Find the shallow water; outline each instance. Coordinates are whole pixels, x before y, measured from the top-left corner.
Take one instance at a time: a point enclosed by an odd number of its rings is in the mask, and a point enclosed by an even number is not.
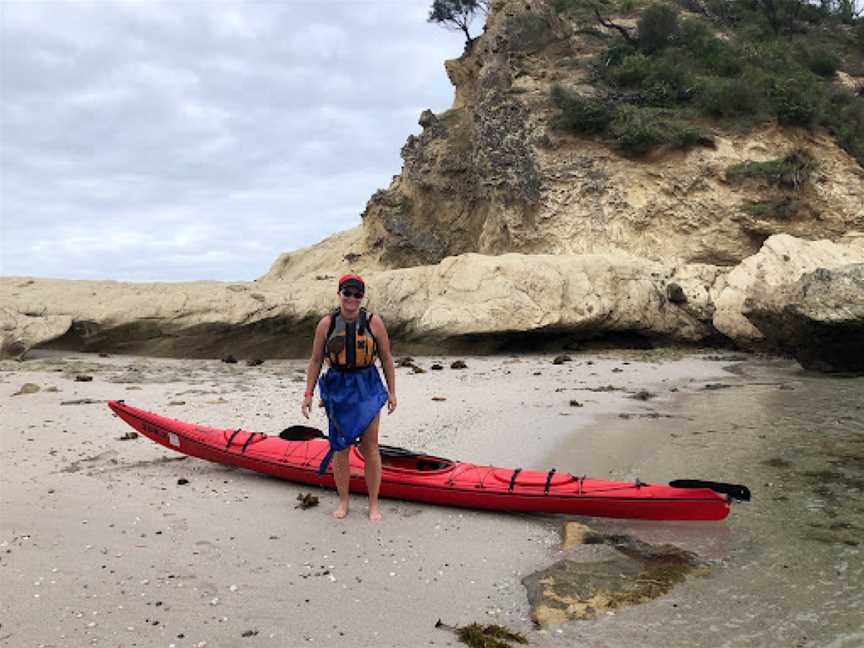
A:
[[[690,477],[747,484],[753,492],[753,503],[735,506],[729,518],[721,523],[651,523],[593,520],[594,528],[631,533],[649,542],[672,542],[716,561],[710,577],[692,579],[667,596],[645,605],[621,610],[606,619],[572,624],[564,634],[571,638],[583,636],[594,645],[686,646],[864,646],[864,532],[864,378],[841,378],[809,374],[786,361],[749,361],[733,365],[719,387],[695,383],[668,398],[634,404],[631,418],[603,417],[588,429],[580,430],[554,457],[558,464],[577,472],[651,482]],[[586,451],[599,437],[613,438],[622,452],[615,458],[588,459]]]

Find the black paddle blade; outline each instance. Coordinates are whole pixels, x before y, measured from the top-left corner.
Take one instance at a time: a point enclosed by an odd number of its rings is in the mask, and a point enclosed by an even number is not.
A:
[[[284,440],[295,441],[306,441],[318,438],[327,438],[322,431],[313,427],[301,425],[293,425],[280,432],[279,437]]]
[[[716,492],[724,494],[739,501],[751,501],[751,494],[749,488],[743,485],[730,484],[726,483],[700,480],[684,479],[671,481],[668,485],[678,488],[708,488]]]

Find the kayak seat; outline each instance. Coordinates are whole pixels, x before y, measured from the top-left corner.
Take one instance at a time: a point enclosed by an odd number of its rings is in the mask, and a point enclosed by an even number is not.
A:
[[[447,469],[451,464],[447,462],[430,459],[417,459],[416,469],[419,471],[432,471]]]
[[[405,470],[415,472],[430,472],[446,470],[453,466],[453,462],[443,458],[418,453],[402,448],[385,445],[379,445],[379,451],[383,467],[390,469]],[[355,446],[355,451],[362,458],[359,446]]]
[[[531,471],[521,470],[518,475],[515,482],[515,486],[524,486],[545,488],[549,472]],[[559,473],[556,472],[551,478],[549,485],[551,487],[559,486],[573,482],[575,479],[571,474],[563,472]],[[514,473],[513,469],[495,469],[492,474],[492,478],[509,485]]]
[[[279,437],[284,440],[293,441],[306,441],[318,438],[326,438],[324,434],[321,430],[309,426],[299,425],[293,425],[286,428],[279,433]]]

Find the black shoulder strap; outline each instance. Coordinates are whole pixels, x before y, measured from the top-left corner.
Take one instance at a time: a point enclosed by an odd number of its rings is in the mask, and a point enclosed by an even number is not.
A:
[[[337,309],[332,313],[330,315],[330,321],[327,333],[325,340],[329,339],[335,329],[337,316],[338,317],[341,311]]]
[[[328,353],[327,350],[327,343],[330,337],[335,329],[337,315],[338,317],[340,313],[340,309],[336,309],[333,313],[330,314],[330,320],[327,333],[325,337],[323,350],[322,351],[322,361],[327,358]]]
[[[367,323],[368,321],[366,309],[361,307],[359,311],[357,323],[357,335],[361,335],[367,328]]]
[[[372,329],[371,322],[375,314],[367,314],[365,309],[361,309],[361,316],[364,317],[363,323],[364,327],[368,332],[372,339],[374,344],[373,352],[376,353],[378,352],[378,341]]]

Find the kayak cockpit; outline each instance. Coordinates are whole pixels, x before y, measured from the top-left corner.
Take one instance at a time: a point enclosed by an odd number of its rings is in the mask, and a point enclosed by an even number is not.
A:
[[[398,447],[383,445],[379,445],[379,449],[383,468],[387,470],[428,473],[444,472],[452,469],[456,463],[448,459],[416,452]],[[359,458],[363,458],[360,448],[355,446],[354,450]]]

